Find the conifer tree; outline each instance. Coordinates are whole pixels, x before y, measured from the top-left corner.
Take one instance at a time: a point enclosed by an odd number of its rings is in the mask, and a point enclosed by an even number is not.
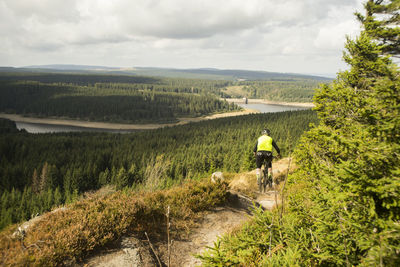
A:
[[[363,25],[366,33],[378,43],[381,47],[382,52],[396,56],[400,55],[400,28],[396,26],[400,25],[400,16],[399,12],[400,6],[400,1],[396,0],[387,1],[381,0],[369,0],[365,5],[366,13],[365,17],[361,13],[356,13],[359,20]]]
[[[121,167],[118,172],[117,176],[115,180],[116,189],[119,190],[129,185],[129,177],[128,173],[125,169],[124,167]]]
[[[40,177],[39,188],[39,192],[41,193],[45,191],[47,186],[48,180],[48,170],[49,166],[47,162],[46,161],[43,167],[42,166],[42,171]]]
[[[321,124],[306,134],[296,152],[297,158],[301,167],[297,177],[308,180],[307,196],[312,203],[310,210],[300,212],[303,218],[312,221],[312,227],[318,240],[320,252],[313,254],[321,264],[348,265],[380,265],[395,266],[400,264],[399,242],[400,201],[400,143],[400,74],[398,66],[390,58],[399,54],[399,1],[368,0],[365,5],[366,16],[358,15],[364,29],[356,40],[347,39],[344,59],[351,67],[349,71],[342,72],[332,84],[322,86],[316,94],[314,100]],[[299,205],[292,202],[294,209],[298,209]]]
[[[106,168],[105,171],[104,171],[99,174],[99,178],[98,183],[101,187],[102,186],[109,184],[111,179],[110,176],[110,172],[108,168]]]
[[[63,197],[61,192],[59,188],[58,186],[54,192],[54,204],[57,206],[62,204],[63,202]]]
[[[137,166],[135,165],[137,164],[132,163],[128,171],[128,184],[126,185],[131,185],[139,180],[139,171]]]
[[[37,172],[37,168],[36,170],[35,168],[32,176],[32,191],[35,193],[39,193],[40,189],[40,180]]]
[[[30,195],[30,191],[28,187],[25,187],[23,192],[22,195],[19,208],[19,216],[21,221],[29,219],[29,211],[27,207],[30,200],[31,200]]]

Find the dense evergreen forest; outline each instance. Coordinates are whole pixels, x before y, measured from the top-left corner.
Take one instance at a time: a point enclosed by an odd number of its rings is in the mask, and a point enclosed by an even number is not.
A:
[[[240,97],[261,98],[276,101],[299,102],[310,102],[315,88],[321,81],[301,78],[294,79],[272,79],[268,81],[236,81],[149,77],[122,75],[72,74],[10,72],[1,72],[0,77],[0,112],[20,114],[37,117],[54,117],[96,121],[123,123],[175,122],[180,117],[193,117],[241,109],[234,104],[219,99],[224,98]],[[239,88],[239,90],[231,90],[231,88]]]
[[[315,96],[316,110],[321,123],[306,133],[301,139],[295,153],[299,168],[289,179],[283,205],[271,212],[256,211],[254,221],[239,231],[217,242],[215,247],[203,256],[204,264],[208,266],[400,266],[400,81],[400,69],[393,57],[400,57],[400,16],[400,0],[369,0],[365,2],[365,14],[356,14],[362,26],[361,34],[353,40],[348,38],[343,59],[350,66],[350,70],[339,73],[336,80],[330,85],[321,86]]]
[[[224,88],[222,92],[222,96],[226,95],[235,98],[247,97],[248,98],[265,99],[273,101],[292,102],[312,102],[312,98],[314,94],[314,89],[318,87],[319,84],[324,83],[328,83],[328,81],[324,81],[307,79],[299,79],[295,80],[291,79],[284,79],[278,80],[274,79],[267,81],[241,81],[232,86]]]
[[[18,132],[12,122],[1,119],[0,128],[0,174],[1,216],[0,227],[23,220],[29,219],[31,215],[49,210],[52,206],[71,201],[85,191],[97,189],[108,184],[115,185],[117,189],[144,183],[156,187],[166,187],[187,178],[203,177],[217,170],[235,172],[254,168],[253,147],[263,127],[269,127],[283,154],[287,155],[297,142],[302,133],[307,130],[310,123],[317,123],[315,112],[307,110],[301,111],[250,115],[218,119],[185,125],[129,134],[86,133],[34,134]]]
[[[226,111],[239,110],[238,106],[220,100],[215,96],[205,93],[199,94],[197,89],[177,85],[167,86],[154,84],[104,83],[96,83],[92,85],[80,85],[61,83],[46,83],[34,81],[1,81],[0,86],[0,112],[15,113],[43,117],[64,117],[83,120],[128,123],[157,122],[168,122],[175,121],[179,117],[191,117]]]

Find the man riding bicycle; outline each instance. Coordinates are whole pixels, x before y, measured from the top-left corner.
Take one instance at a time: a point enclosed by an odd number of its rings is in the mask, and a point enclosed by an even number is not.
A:
[[[272,161],[273,157],[272,152],[272,147],[274,147],[278,154],[279,159],[280,157],[280,150],[276,143],[270,136],[270,130],[265,128],[262,132],[262,136],[259,137],[253,151],[256,158],[256,164],[257,168],[256,171],[257,183],[260,187],[261,179],[261,167],[264,161],[266,161],[266,165],[268,168],[268,180],[272,182]]]

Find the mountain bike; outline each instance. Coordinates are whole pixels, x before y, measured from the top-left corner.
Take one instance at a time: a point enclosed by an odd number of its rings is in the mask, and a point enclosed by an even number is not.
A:
[[[273,180],[272,167],[271,170],[271,175],[272,176],[268,177],[268,161],[266,160],[263,161],[262,167],[264,168],[262,172],[263,172],[263,176],[262,174],[261,180],[258,184],[260,193],[265,193],[268,185],[269,189],[273,187]],[[271,162],[272,164],[272,159]],[[273,158],[275,158],[274,156]]]

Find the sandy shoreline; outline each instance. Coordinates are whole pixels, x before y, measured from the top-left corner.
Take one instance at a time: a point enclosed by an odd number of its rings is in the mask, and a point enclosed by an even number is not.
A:
[[[74,120],[63,119],[49,118],[45,118],[25,117],[21,115],[15,114],[10,114],[0,113],[0,118],[5,118],[17,122],[33,123],[42,124],[55,125],[72,126],[90,128],[102,129],[123,130],[144,130],[155,129],[170,126],[180,125],[205,120],[227,117],[243,115],[255,113],[259,113],[258,111],[249,109],[245,109],[244,111],[230,112],[225,113],[215,114],[208,116],[192,118],[179,118],[179,122],[175,123],[161,124],[127,124],[113,123],[97,122],[93,122]]]
[[[248,104],[267,104],[274,105],[293,106],[299,107],[312,108],[316,106],[312,103],[294,102],[282,102],[272,101],[261,99],[248,99]],[[228,99],[223,99],[221,100],[225,100],[230,103],[232,102],[235,103],[239,103],[244,104],[244,102],[243,98],[226,98]]]

